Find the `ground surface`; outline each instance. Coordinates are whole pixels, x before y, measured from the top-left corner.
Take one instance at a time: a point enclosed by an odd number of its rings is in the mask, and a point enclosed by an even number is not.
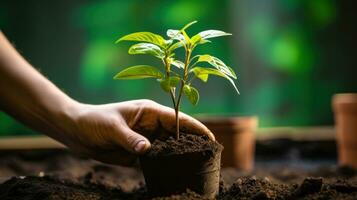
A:
[[[0,200],[19,199],[33,200],[50,199],[58,200],[63,199],[89,200],[96,199],[148,199],[142,175],[139,169],[105,165],[91,160],[77,157],[65,151],[52,151],[0,152],[0,184]],[[257,159],[256,169],[251,172],[240,172],[231,168],[223,168],[221,173],[222,179],[220,190],[220,194],[216,199],[357,199],[357,171],[347,167],[333,167],[334,160],[300,160],[302,154],[297,149],[284,151],[289,153],[277,159],[272,156],[270,161]],[[187,193],[175,196],[159,198],[157,199],[202,199],[200,196],[188,190]],[[270,156],[265,154],[264,158]],[[302,149],[306,150],[305,145]]]

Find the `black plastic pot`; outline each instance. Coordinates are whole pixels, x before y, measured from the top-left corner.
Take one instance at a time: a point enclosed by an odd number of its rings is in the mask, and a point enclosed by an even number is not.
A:
[[[140,156],[140,162],[144,175],[149,194],[151,197],[166,196],[185,192],[189,189],[201,195],[206,198],[215,198],[219,191],[220,168],[221,154],[223,147],[220,145],[217,151],[213,152],[209,150],[184,154],[159,156],[152,157],[148,156]]]

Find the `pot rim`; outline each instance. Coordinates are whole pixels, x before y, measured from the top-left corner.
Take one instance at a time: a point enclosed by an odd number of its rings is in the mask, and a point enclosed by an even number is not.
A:
[[[164,159],[176,157],[185,157],[194,155],[201,154],[207,151],[207,149],[202,149],[202,151],[187,152],[181,153],[163,154],[165,155],[160,154],[152,155],[148,154],[144,154],[139,156],[140,159],[156,159],[156,160],[160,159]],[[216,154],[219,154],[223,152],[224,147],[223,145],[217,142],[217,147],[216,151],[212,151]]]
[[[332,107],[334,112],[337,113],[356,113],[357,111],[357,93],[341,93],[333,95],[332,100]]]
[[[332,98],[333,98],[333,102],[334,104],[337,103],[357,103],[357,93],[336,93],[338,94],[334,94]]]

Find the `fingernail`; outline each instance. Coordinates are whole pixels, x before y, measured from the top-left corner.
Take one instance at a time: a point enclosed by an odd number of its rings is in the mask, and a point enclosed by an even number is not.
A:
[[[143,140],[140,141],[135,145],[134,150],[137,152],[141,152],[145,149],[146,145],[146,142]]]

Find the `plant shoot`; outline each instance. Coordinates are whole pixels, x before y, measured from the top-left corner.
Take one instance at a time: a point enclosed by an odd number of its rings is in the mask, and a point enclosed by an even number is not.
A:
[[[219,30],[209,30],[203,31],[191,37],[187,34],[186,29],[198,21],[193,21],[179,30],[171,29],[167,30],[167,39],[157,34],[149,32],[137,32],[126,35],[118,39],[116,43],[123,41],[129,41],[140,42],[129,47],[128,54],[149,54],[161,60],[163,64],[163,67],[152,66],[148,65],[138,65],[129,67],[121,71],[115,75],[114,79],[132,79],[155,78],[159,83],[161,87],[171,98],[175,112],[176,120],[176,137],[178,140],[180,134],[179,123],[179,114],[182,97],[184,94],[193,105],[197,105],[199,98],[199,93],[192,83],[197,78],[204,82],[207,82],[209,75],[213,75],[222,77],[226,79],[231,83],[238,94],[240,94],[233,80],[237,78],[235,72],[221,60],[211,55],[206,54],[202,55],[193,55],[193,50],[199,45],[212,42],[207,39],[218,37],[232,35]],[[175,57],[175,51],[180,48],[184,48],[185,54],[182,60]],[[209,63],[208,67],[203,63]]]

